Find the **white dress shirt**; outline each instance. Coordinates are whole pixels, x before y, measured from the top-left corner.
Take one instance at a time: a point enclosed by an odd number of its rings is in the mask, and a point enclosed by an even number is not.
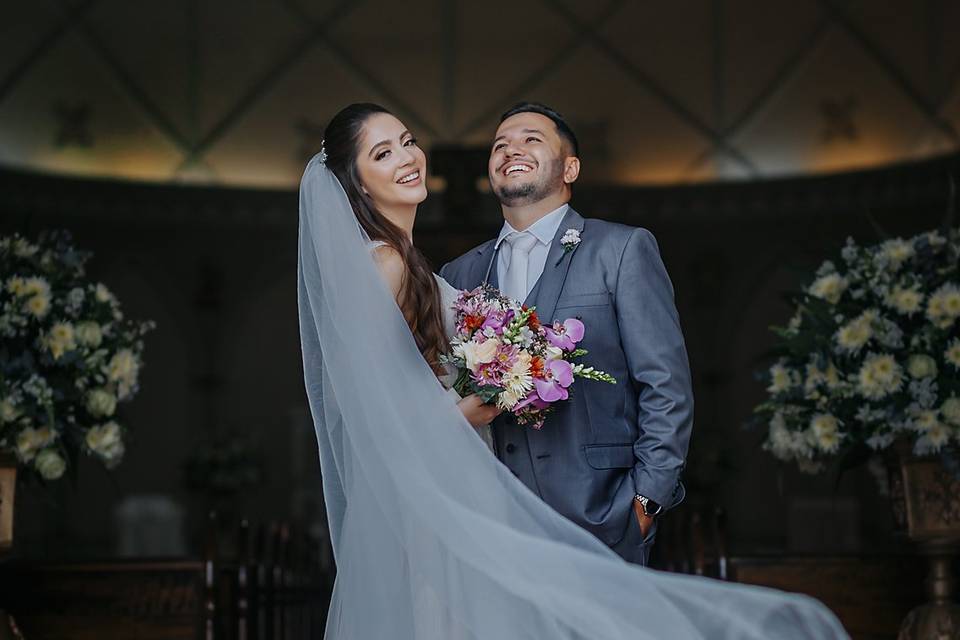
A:
[[[527,274],[527,284],[525,298],[533,288],[543,272],[550,246],[570,205],[565,204],[542,217],[525,230],[536,237],[537,241],[529,253],[529,264]],[[508,263],[503,251],[499,251],[504,240],[509,234],[517,232],[509,223],[505,221],[495,245],[497,252],[497,274],[499,283],[504,283],[506,279]]]

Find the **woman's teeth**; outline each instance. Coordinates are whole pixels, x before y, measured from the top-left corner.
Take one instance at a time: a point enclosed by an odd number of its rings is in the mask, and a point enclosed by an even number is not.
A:
[[[404,177],[397,181],[398,184],[403,184],[408,183],[419,178],[420,176],[419,170]]]

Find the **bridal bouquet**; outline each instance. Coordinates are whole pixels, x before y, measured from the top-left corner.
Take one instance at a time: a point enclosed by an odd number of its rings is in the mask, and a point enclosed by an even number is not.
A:
[[[451,355],[443,358],[444,362],[457,368],[458,376],[453,388],[462,396],[474,393],[517,416],[518,422],[539,429],[557,402],[568,399],[574,377],[613,383],[617,381],[605,372],[572,361],[587,354],[586,350],[575,347],[583,338],[585,330],[583,323],[574,318],[548,326],[541,326],[534,307],[528,308],[504,296],[497,289],[483,284],[474,290],[461,292],[454,306],[456,312],[457,334],[451,342]]]
[[[152,328],[152,323],[125,320],[118,301],[105,285],[84,279],[84,265],[89,255],[75,250],[67,234],[55,233],[42,236],[36,245],[19,236],[0,237],[0,452],[12,452],[23,466],[49,481],[62,476],[69,462],[75,463],[80,452],[91,454],[109,467],[119,463],[124,453],[124,430],[115,417],[118,403],[130,400],[137,391],[144,334]]]
[[[781,356],[766,376],[769,399],[757,408],[769,428],[765,448],[780,459],[796,462],[801,468],[815,473],[832,457],[848,456],[865,458],[872,452],[888,448],[897,440],[910,444],[917,455],[956,450],[960,432],[960,231],[952,228],[947,235],[934,231],[906,240],[896,238],[874,246],[860,247],[849,239],[837,263],[824,261],[811,282],[796,299],[796,312],[786,327],[774,327]]]

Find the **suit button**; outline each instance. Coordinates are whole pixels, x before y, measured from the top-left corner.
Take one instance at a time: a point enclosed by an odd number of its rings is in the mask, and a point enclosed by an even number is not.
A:
[[[516,446],[512,443],[508,443],[505,448],[506,452],[508,453],[512,453],[516,450]]]

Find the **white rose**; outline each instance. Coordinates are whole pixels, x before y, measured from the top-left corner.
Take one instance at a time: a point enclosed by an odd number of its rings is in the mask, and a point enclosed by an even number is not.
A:
[[[935,377],[937,374],[937,366],[935,360],[928,355],[916,354],[911,356],[908,362],[908,371],[911,376],[916,379]]]
[[[488,339],[481,343],[471,341],[462,344],[461,349],[467,368],[471,371],[475,372],[480,364],[486,364],[492,362],[500,342],[496,339]]]
[[[116,408],[117,399],[111,392],[106,389],[93,389],[87,395],[87,401],[86,406],[91,415],[98,417],[107,417],[113,415]]]
[[[93,348],[99,347],[102,341],[103,334],[99,324],[95,322],[84,322],[77,325],[75,331],[75,335],[78,342],[83,345]]]
[[[53,449],[45,449],[38,454],[34,465],[36,469],[45,480],[56,480],[62,476],[66,468],[66,463],[62,457]]]
[[[102,425],[93,427],[87,431],[85,440],[88,447],[94,452],[102,457],[108,462],[116,462],[123,456],[125,449],[121,438],[122,434],[120,426],[113,420]]]
[[[55,438],[55,434],[49,427],[45,427],[37,429],[31,427],[27,427],[20,432],[17,437],[16,448],[18,456],[25,462],[30,462],[36,455],[39,450],[53,442]]]

